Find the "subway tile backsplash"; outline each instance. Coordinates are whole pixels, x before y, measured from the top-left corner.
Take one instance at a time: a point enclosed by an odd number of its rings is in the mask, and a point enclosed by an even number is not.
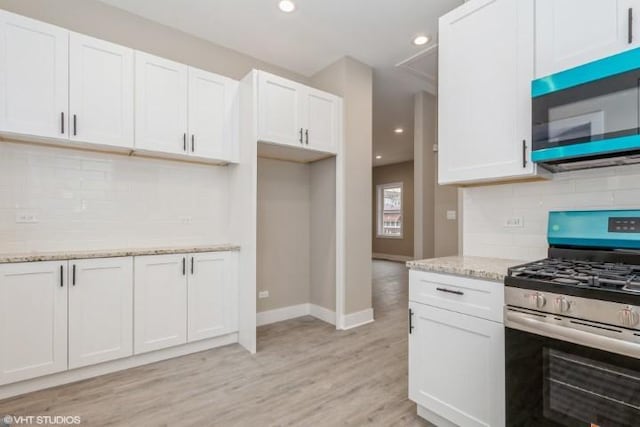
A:
[[[228,169],[224,167],[57,148],[53,147],[0,142],[0,252],[19,252],[210,244],[228,242]],[[36,223],[18,223],[19,216],[37,217]]]
[[[548,181],[496,185],[464,188],[462,197],[463,201],[463,255],[484,256],[523,260],[533,260],[545,257],[548,245],[546,239],[548,211],[557,210],[628,209],[640,209],[640,165],[587,170],[556,174]],[[523,218],[523,226],[519,228],[509,228],[504,225],[511,218]]]

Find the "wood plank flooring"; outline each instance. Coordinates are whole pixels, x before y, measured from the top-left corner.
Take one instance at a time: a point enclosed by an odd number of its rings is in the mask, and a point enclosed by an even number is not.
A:
[[[375,323],[348,331],[336,331],[334,327],[309,316],[262,327],[258,329],[258,354],[252,356],[238,345],[234,345],[161,362],[14,398],[0,402],[0,415],[78,415],[82,417],[82,426],[343,426],[429,426],[426,422],[417,417],[415,405],[407,399],[407,299],[408,277],[403,264],[383,261],[374,261],[374,295]]]

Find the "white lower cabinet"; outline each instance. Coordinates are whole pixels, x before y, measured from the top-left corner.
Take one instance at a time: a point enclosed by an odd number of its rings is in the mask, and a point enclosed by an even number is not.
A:
[[[131,257],[68,261],[69,263],[69,369],[91,365],[129,356],[133,354],[133,262]]]
[[[228,252],[219,252],[217,253],[198,253],[190,256],[190,270],[188,278],[188,341],[190,342],[213,337],[236,331],[238,320],[238,288],[234,285],[236,278],[237,254]]]
[[[134,355],[230,334],[238,331],[238,257],[236,252],[205,252],[207,253],[157,255],[0,264],[0,386],[129,357]]]
[[[412,326],[409,336],[409,398],[419,406],[418,412],[437,425],[442,426],[485,427],[503,427],[505,423],[504,328],[502,323],[472,316],[426,304],[410,301],[409,306]],[[500,289],[501,284],[483,282]],[[445,287],[434,282],[439,290]],[[465,295],[459,295],[461,299],[468,298],[464,290]],[[416,283],[410,282],[410,287]]]
[[[67,370],[67,261],[60,262],[41,262],[6,264],[0,266],[0,385],[11,383]]]
[[[138,354],[186,343],[187,335],[187,291],[186,270],[187,254],[172,254],[135,257],[134,326],[134,352]]]
[[[236,254],[227,252],[149,256],[135,257],[135,329],[134,352],[138,354],[199,340],[218,336],[237,331],[237,315]]]

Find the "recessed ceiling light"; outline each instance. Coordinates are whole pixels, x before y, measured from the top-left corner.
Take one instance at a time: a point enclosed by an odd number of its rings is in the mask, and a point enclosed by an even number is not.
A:
[[[381,155],[377,155],[375,158],[379,160],[380,159],[383,157]]]
[[[278,5],[280,10],[286,13],[289,13],[294,11],[296,7],[294,2],[290,0],[281,0]]]
[[[394,132],[397,134],[402,134],[404,132],[403,128],[397,127],[399,128],[394,129]]]
[[[427,44],[429,41],[429,37],[425,35],[417,35],[413,40],[413,44],[417,46],[421,46]]]

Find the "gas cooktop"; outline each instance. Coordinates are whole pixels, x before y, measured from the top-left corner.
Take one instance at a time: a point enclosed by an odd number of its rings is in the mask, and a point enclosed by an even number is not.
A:
[[[548,258],[509,269],[509,275],[522,279],[546,281],[561,285],[605,289],[622,290],[640,293],[640,265],[632,265],[620,263]]]

